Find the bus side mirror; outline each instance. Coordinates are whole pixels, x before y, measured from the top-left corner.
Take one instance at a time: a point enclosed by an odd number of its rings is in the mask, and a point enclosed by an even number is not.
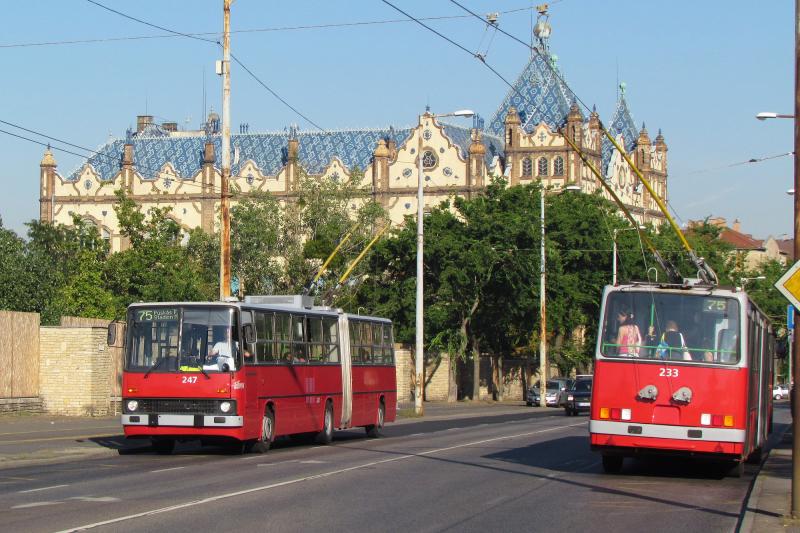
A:
[[[117,325],[114,321],[108,324],[107,339],[107,346],[114,346],[116,342],[117,334]]]
[[[256,342],[255,332],[252,324],[245,324],[243,327],[243,332],[245,343],[252,344]]]

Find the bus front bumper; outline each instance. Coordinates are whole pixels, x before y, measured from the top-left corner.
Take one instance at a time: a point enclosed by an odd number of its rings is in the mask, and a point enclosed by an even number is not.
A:
[[[122,415],[122,425],[126,427],[131,426],[162,427],[197,428],[239,428],[243,426],[243,416],[202,415],[182,414],[146,414],[126,414]]]
[[[644,424],[633,422],[618,422],[591,420],[589,425],[591,446],[593,450],[602,452],[628,456],[645,455],[712,455],[734,457],[742,456],[746,430],[734,428],[691,427],[683,426],[671,426],[655,424]]]

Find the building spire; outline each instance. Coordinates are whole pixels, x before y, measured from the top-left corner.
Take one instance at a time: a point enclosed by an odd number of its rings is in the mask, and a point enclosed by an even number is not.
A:
[[[533,33],[541,51],[549,54],[549,40],[552,30],[552,28],[549,22],[548,5],[546,4],[542,4],[536,7],[538,12],[537,21],[533,29]]]

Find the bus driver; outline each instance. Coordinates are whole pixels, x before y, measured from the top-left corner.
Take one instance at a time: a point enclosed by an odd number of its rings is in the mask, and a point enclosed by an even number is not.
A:
[[[206,359],[206,363],[203,367],[204,370],[227,371],[235,369],[234,359],[232,355],[231,340],[231,332],[230,328],[225,327],[225,341],[220,336],[216,327],[214,334],[215,343],[211,349]]]

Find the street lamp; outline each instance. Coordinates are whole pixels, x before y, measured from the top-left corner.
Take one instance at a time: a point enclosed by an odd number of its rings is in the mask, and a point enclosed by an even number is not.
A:
[[[436,115],[426,111],[420,118],[420,130],[418,134],[418,182],[417,197],[418,207],[417,214],[416,301],[416,321],[415,372],[416,376],[415,397],[415,412],[419,415],[424,414],[423,404],[424,384],[424,350],[423,299],[423,263],[424,231],[423,184],[424,180],[423,171],[423,135],[425,120],[427,118],[432,120],[438,117],[472,117],[475,113],[467,108],[449,113]]]
[[[540,340],[539,353],[540,357],[539,380],[539,403],[540,407],[547,407],[546,401],[547,387],[547,366],[546,323],[546,265],[545,242],[545,191],[543,186],[540,190],[540,233],[541,239],[540,252]],[[559,193],[569,191],[581,191],[580,187],[573,184],[563,188]]]
[[[742,289],[744,289],[747,282],[752,281],[760,280],[764,280],[767,278],[766,277],[762,275],[763,276],[749,277],[744,277],[740,278],[740,284]]]
[[[612,242],[613,247],[612,266],[612,285],[615,286],[617,285],[617,241],[616,237],[618,232],[624,231],[635,230],[644,230],[646,226],[640,225],[637,227],[624,228],[618,229],[614,229],[612,233],[613,233]]]
[[[757,119],[763,121],[768,119],[781,118],[793,119],[796,117],[793,115],[780,114],[773,112],[759,112],[756,116]]]

